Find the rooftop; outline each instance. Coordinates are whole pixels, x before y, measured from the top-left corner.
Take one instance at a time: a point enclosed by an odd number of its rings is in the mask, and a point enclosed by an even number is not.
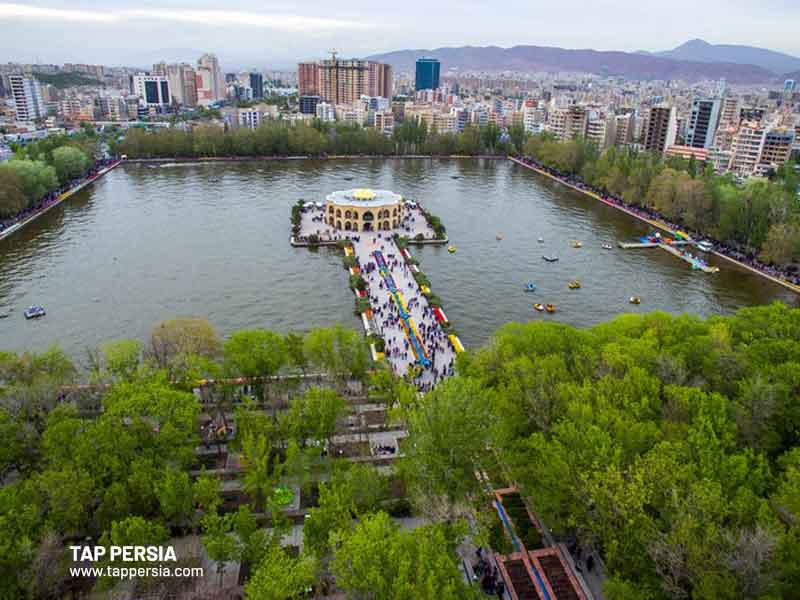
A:
[[[365,188],[357,188],[348,190],[336,191],[331,193],[327,196],[326,201],[336,205],[374,207],[399,204],[403,201],[402,196],[388,190],[376,190]]]

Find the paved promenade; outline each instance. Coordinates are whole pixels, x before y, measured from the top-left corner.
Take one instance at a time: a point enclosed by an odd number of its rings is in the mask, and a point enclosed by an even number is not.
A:
[[[432,363],[430,367],[424,369],[417,383],[423,391],[430,389],[437,381],[451,374],[456,353],[445,332],[437,321],[427,301],[413,277],[411,270],[402,257],[389,232],[379,232],[372,235],[362,233],[353,245],[361,267],[362,277],[368,282],[368,293],[373,314],[373,325],[386,344],[385,355],[394,373],[403,376],[416,359],[402,326],[398,310],[380,273],[373,252],[378,251],[382,252],[396,286],[406,301],[408,312],[418,332],[422,343]]]
[[[23,217],[16,221],[8,224],[4,227],[0,223],[0,240],[10,236],[38,218],[102,176],[122,163],[118,160],[102,168],[92,175],[84,179],[79,183],[50,200],[43,202],[40,208],[28,213]]]

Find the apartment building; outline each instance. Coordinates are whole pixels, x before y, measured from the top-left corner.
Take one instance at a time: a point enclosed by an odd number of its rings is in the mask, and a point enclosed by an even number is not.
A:
[[[675,144],[677,132],[677,122],[676,111],[675,107],[661,106],[650,107],[644,128],[643,143],[644,150],[652,152],[664,153],[668,147]]]
[[[393,94],[393,78],[391,65],[357,59],[339,60],[334,53],[332,58],[313,63],[298,63],[298,88],[300,96],[319,96],[323,101],[335,104],[350,104],[359,100],[362,95],[373,97],[391,98]]]
[[[766,130],[757,171],[763,173],[776,168],[789,160],[795,139],[795,130],[787,128]]]
[[[131,93],[140,97],[148,107],[165,107],[169,106],[171,99],[168,78],[164,75],[157,75],[140,74],[131,76]]]
[[[720,99],[716,98],[712,99],[695,98],[692,103],[692,109],[688,120],[685,138],[687,146],[708,149],[713,145],[715,133],[719,123],[721,103]]]
[[[26,122],[37,120],[46,116],[46,111],[39,82],[34,78],[28,78],[21,75],[10,75],[8,78],[10,86],[11,97],[13,98],[16,110],[16,120]]]
[[[755,173],[761,158],[766,133],[761,124],[755,121],[747,121],[742,123],[734,136],[731,150],[732,154],[729,170],[739,177],[749,177]]]
[[[581,137],[585,137],[588,120],[587,110],[581,106],[574,105],[566,108],[557,108],[550,113],[548,121],[548,127],[560,141],[566,141]]]

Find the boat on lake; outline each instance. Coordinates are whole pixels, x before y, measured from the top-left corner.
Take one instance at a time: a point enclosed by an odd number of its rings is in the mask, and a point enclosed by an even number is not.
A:
[[[534,283],[530,282],[528,283],[527,283],[525,287],[525,291],[530,292],[531,292],[535,291],[537,287]]]
[[[572,247],[575,248],[581,248],[582,246],[582,242],[576,240],[572,242]]]
[[[544,255],[542,257],[545,261],[550,262],[555,262],[559,260],[558,256]]]
[[[545,310],[545,308],[543,304],[539,303],[535,303],[533,306],[533,308],[537,311],[541,312]]]
[[[41,306],[37,305],[33,305],[24,311],[24,315],[26,319],[32,319],[41,317],[46,315],[45,309]]]
[[[549,304],[545,304],[545,308],[546,312],[551,313],[557,312],[556,311],[556,306],[553,304],[547,303]]]
[[[448,245],[447,251],[452,254],[456,252],[456,247],[452,245],[450,245],[449,247]]]
[[[581,282],[577,280],[573,280],[568,283],[568,287],[571,289],[580,289],[581,287]]]
[[[638,305],[642,302],[641,301],[640,297],[636,296],[632,296],[628,299],[631,304]]]
[[[606,250],[610,250],[613,248],[611,244],[604,243],[603,245],[602,243],[602,248]]]

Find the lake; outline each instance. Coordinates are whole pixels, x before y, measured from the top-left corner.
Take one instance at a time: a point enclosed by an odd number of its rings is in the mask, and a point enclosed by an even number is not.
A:
[[[179,316],[207,317],[223,335],[242,328],[268,328],[283,332],[341,323],[360,328],[339,251],[296,249],[288,245],[290,206],[300,198],[320,202],[329,191],[357,187],[387,188],[420,202],[441,217],[458,252],[450,255],[444,246],[412,249],[466,347],[487,343],[495,329],[507,322],[550,319],[585,327],[625,312],[663,311],[706,315],[730,312],[741,306],[781,301],[798,306],[794,293],[725,261],[714,262],[722,271],[714,276],[695,272],[685,263],[659,249],[623,250],[616,248],[617,240],[632,240],[648,231],[644,224],[506,160],[366,160],[284,161],[232,163],[168,164],[154,168],[141,164],[125,164],[0,244],[0,318],[0,350],[41,350],[55,342],[78,359],[87,347],[122,338],[144,338],[158,321]],[[49,314],[40,320],[26,321],[21,312],[31,304],[44,304]],[[535,313],[533,302],[554,303],[559,311],[553,315]],[[568,290],[567,283],[575,278],[583,284],[580,290]],[[543,262],[542,254],[557,254],[559,262]],[[522,291],[528,281],[538,285],[535,293]],[[632,294],[642,297],[639,307],[627,302]],[[581,240],[583,248],[572,248],[571,240]],[[602,250],[603,243],[614,244],[614,250]]]

